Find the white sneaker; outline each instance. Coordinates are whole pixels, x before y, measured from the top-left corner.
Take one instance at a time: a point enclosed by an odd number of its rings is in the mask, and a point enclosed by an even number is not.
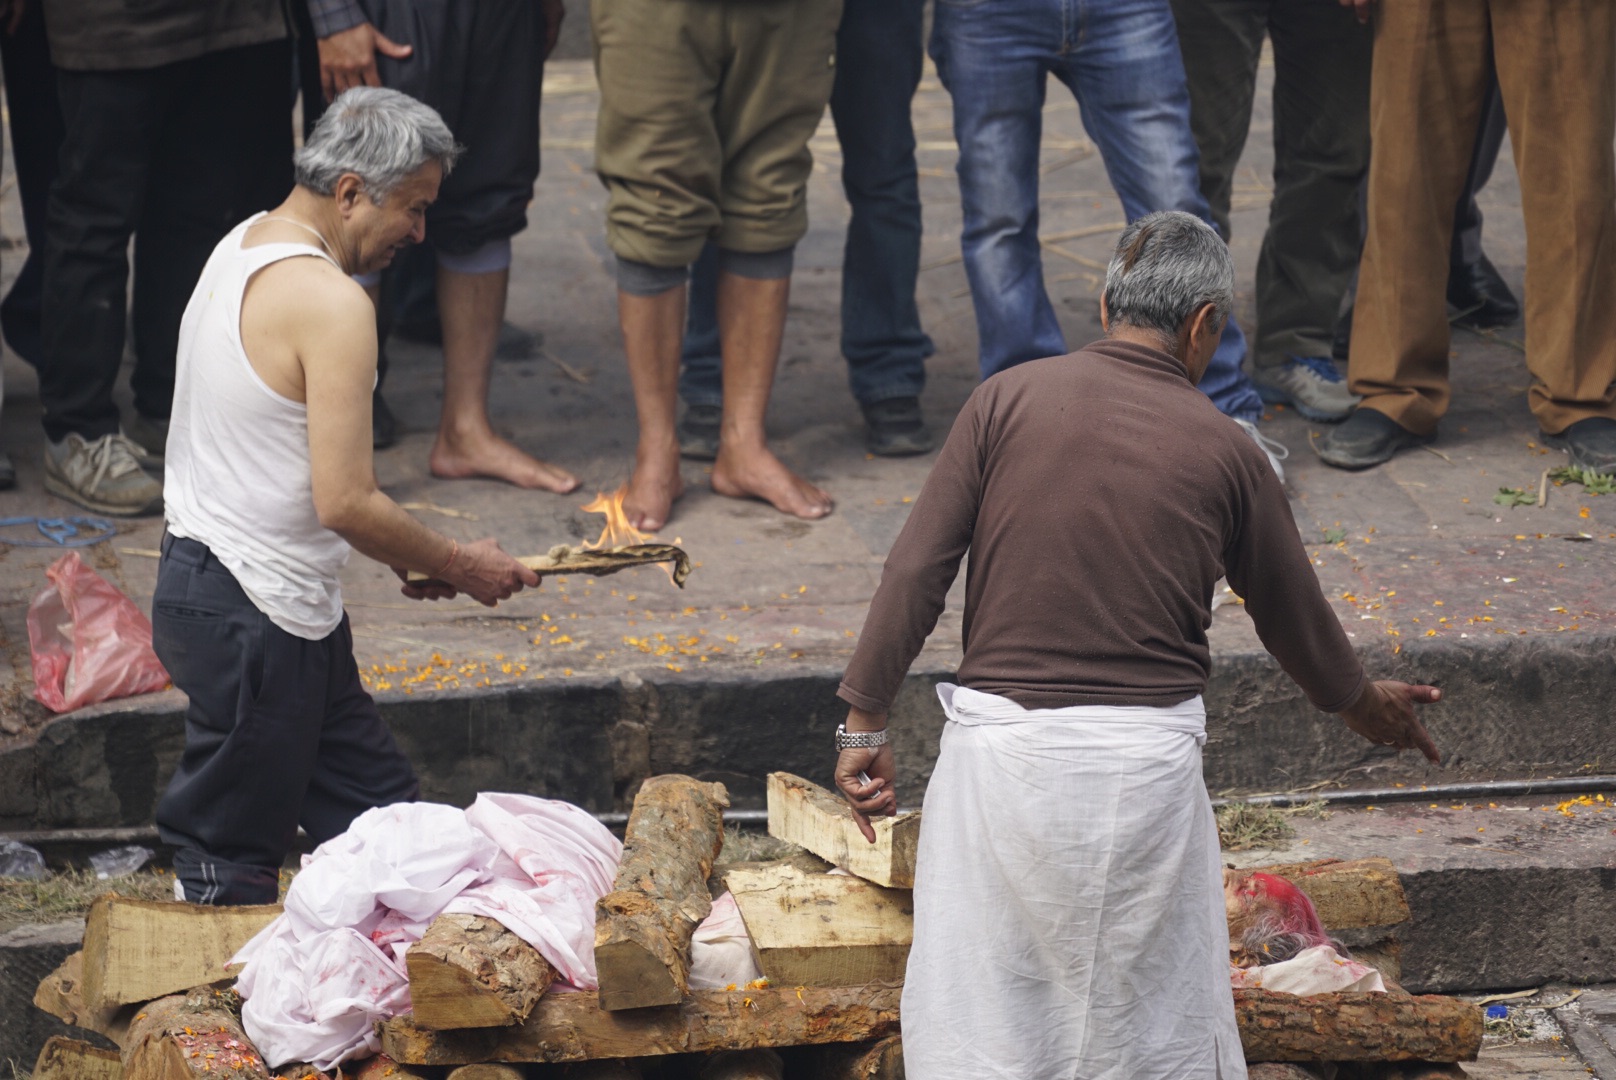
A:
[[[44,486],[47,491],[96,512],[121,516],[146,516],[162,512],[162,486],[141,468],[137,446],[123,434],[110,434],[90,442],[74,432],[58,442],[47,442],[44,458]]]
[[[1288,457],[1289,451],[1283,444],[1262,434],[1254,421],[1235,419],[1235,421],[1246,433],[1265,453],[1275,473],[1283,486],[1286,479],[1282,461]]]

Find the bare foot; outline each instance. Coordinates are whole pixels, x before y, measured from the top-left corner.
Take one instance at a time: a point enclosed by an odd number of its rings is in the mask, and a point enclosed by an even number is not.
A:
[[[653,533],[665,526],[670,515],[673,502],[684,493],[684,485],[679,466],[679,451],[676,441],[651,451],[642,446],[637,451],[635,468],[626,488],[623,509],[629,524],[642,532]]]
[[[719,494],[731,497],[754,497],[766,501],[784,513],[810,520],[822,518],[831,513],[834,503],[829,494],[794,474],[764,446],[734,450],[721,443],[720,451],[711,476],[711,487]]]
[[[537,460],[491,432],[452,435],[440,430],[429,459],[429,469],[434,476],[446,479],[489,477],[502,480],[523,488],[546,490],[560,494],[568,493],[579,487],[579,481],[568,472]]]

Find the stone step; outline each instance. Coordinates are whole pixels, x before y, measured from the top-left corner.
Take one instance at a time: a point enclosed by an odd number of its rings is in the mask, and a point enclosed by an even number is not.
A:
[[[380,692],[378,704],[421,776],[425,798],[467,806],[480,790],[513,790],[567,799],[594,811],[624,810],[637,783],[653,773],[682,772],[728,784],[736,808],[761,808],[767,772],[782,769],[828,784],[831,765],[830,735],[846,709],[834,696],[841,668],[822,663],[787,677],[741,671],[734,665],[646,678],[630,674],[420,693]],[[1506,778],[1576,775],[1609,754],[1609,701],[1616,697],[1615,641],[1585,636],[1564,644],[1539,639],[1491,638],[1472,644],[1414,641],[1397,656],[1372,658],[1376,674],[1433,682],[1445,688],[1446,700],[1422,713],[1444,755],[1444,768],[1364,742],[1312,707],[1259,645],[1244,618],[1217,626],[1214,671],[1206,694],[1209,722],[1204,758],[1207,787],[1215,794]],[[184,697],[172,691],[91,708],[53,720],[32,735],[0,746],[0,830],[146,825],[182,750]],[[943,719],[933,688],[952,674],[932,662],[908,678],[893,709],[892,728],[899,766],[898,791],[906,804],[919,804],[935,760]]]
[[[1586,984],[1616,981],[1616,808],[1613,790],[1589,805],[1564,797],[1491,803],[1426,802],[1332,811],[1322,820],[1293,815],[1294,839],[1272,849],[1224,853],[1226,862],[1240,867],[1332,857],[1346,859],[1381,856],[1391,859],[1401,874],[1413,919],[1402,933],[1404,984],[1413,992],[1453,992],[1537,987],[1552,981]]]

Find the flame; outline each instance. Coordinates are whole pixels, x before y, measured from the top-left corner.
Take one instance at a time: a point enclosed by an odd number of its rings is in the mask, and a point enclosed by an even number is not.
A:
[[[654,535],[643,533],[629,523],[623,508],[626,491],[626,484],[610,496],[598,492],[594,500],[581,508],[585,512],[604,514],[606,519],[603,531],[595,541],[584,545],[587,550],[605,550],[643,543],[654,539]]]

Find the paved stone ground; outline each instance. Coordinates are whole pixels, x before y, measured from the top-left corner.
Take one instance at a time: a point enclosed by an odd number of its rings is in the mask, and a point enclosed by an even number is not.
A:
[[[837,349],[839,265],[846,212],[837,181],[840,158],[828,117],[815,140],[811,231],[802,245],[770,429],[783,456],[838,497],[837,513],[814,525],[782,517],[764,505],[713,496],[703,466],[686,464],[690,490],[662,538],[682,540],[698,566],[683,593],[652,568],[597,581],[573,577],[488,611],[464,601],[427,607],[402,599],[385,569],[355,557],[343,582],[367,679],[382,695],[416,695],[537,680],[622,678],[705,679],[745,673],[828,673],[846,662],[886,553],[926,475],[931,459],[876,460],[863,453],[861,424]],[[1486,337],[1459,332],[1454,339],[1455,407],[1436,446],[1356,476],[1325,469],[1310,450],[1316,427],[1277,409],[1264,429],[1291,449],[1287,466],[1296,520],[1344,624],[1380,668],[1404,664],[1437,645],[1465,654],[1515,637],[1562,648],[1601,643],[1611,630],[1616,501],[1549,484],[1546,507],[1503,508],[1492,500],[1501,485],[1537,491],[1544,471],[1565,461],[1539,446],[1526,402],[1521,328]],[[585,493],[563,498],[482,481],[436,482],[425,467],[441,397],[438,352],[395,342],[387,393],[406,430],[398,446],[377,456],[380,481],[397,499],[445,508],[420,512],[431,525],[464,540],[492,533],[519,554],[595,535],[600,519],[579,509],[593,491],[611,491],[627,477],[635,434],[601,223],[603,193],[590,168],[596,96],[588,63],[562,60],[547,71],[542,175],[527,232],[518,238],[510,318],[546,335],[542,356],[497,366],[493,410],[496,423],[530,451],[576,470]],[[1073,348],[1098,336],[1097,291],[1122,216],[1072,99],[1056,86],[1047,105],[1042,185],[1048,283]],[[923,404],[941,432],[976,383],[974,320],[958,249],[959,209],[948,96],[929,74],[915,103],[927,229],[919,294],[924,322],[938,344]],[[0,546],[0,684],[9,703],[0,721],[14,730],[32,723],[24,613],[54,552]],[[69,514],[71,506],[41,494],[37,389],[31,371],[7,353],[3,444],[19,465],[19,489],[0,497],[5,514]],[[1270,196],[1271,122],[1263,95],[1237,185],[1234,220],[1242,318],[1252,326],[1252,273]],[[86,553],[90,562],[144,605],[149,604],[161,525],[152,521],[121,523],[119,537]],[[1487,250],[1519,290],[1525,252],[1515,176],[1507,154],[1483,200],[1488,213]],[[1248,619],[1235,604],[1219,610],[1211,638],[1224,657],[1258,648]],[[945,671],[959,652],[958,605],[946,614],[920,664]],[[0,198],[6,272],[15,273],[22,236],[14,188]]]

